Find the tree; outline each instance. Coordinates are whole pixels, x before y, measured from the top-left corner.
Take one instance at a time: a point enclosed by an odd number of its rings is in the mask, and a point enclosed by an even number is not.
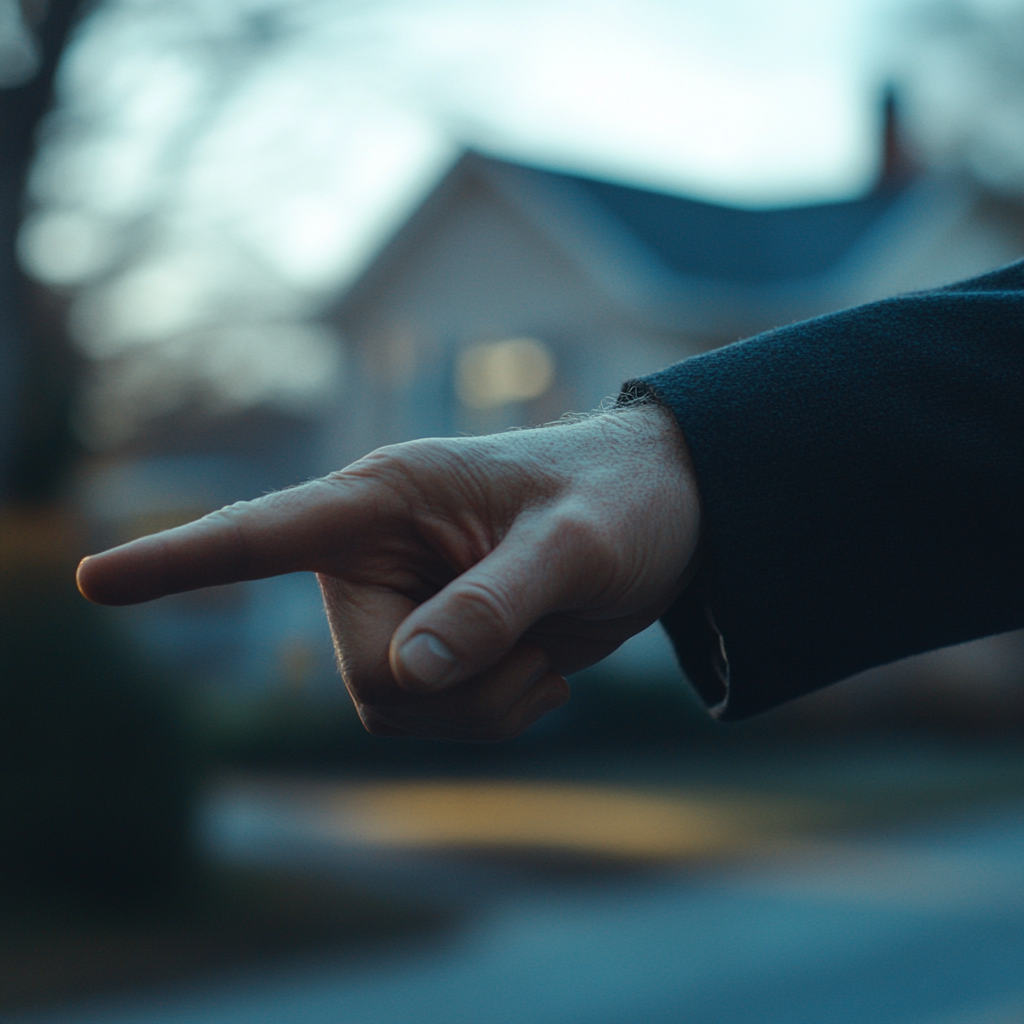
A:
[[[55,78],[60,58],[77,23],[90,5],[90,0],[46,0],[23,7],[42,14],[35,26],[38,58],[35,73],[22,82],[0,89],[0,501],[30,502],[50,496],[61,479],[74,449],[68,425],[67,409],[74,393],[79,362],[70,346],[54,299],[31,281],[19,267],[15,245],[23,208],[23,197],[40,125],[53,104]]]
[[[0,821],[5,834],[0,855],[0,897],[21,900],[40,889],[67,898],[131,899],[160,893],[181,878],[190,858],[188,831],[194,794],[187,747],[170,698],[120,646],[107,621],[78,597],[72,582],[76,552],[60,519],[52,530],[47,510],[76,451],[67,420],[80,366],[65,332],[60,300],[27,277],[17,265],[16,244],[26,184],[40,127],[52,105],[59,58],[90,0],[50,0],[37,27],[39,59],[30,79],[0,89],[0,389],[0,504],[23,506],[19,516],[8,511],[0,553]]]

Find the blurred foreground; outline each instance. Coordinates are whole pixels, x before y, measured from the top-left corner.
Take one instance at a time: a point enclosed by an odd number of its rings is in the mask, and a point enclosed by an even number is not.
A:
[[[225,775],[205,791],[198,830],[203,859],[221,871],[263,881],[262,900],[292,926],[292,939],[275,949],[251,940],[247,959],[224,957],[223,948],[239,945],[222,899],[190,935],[204,957],[181,957],[182,927],[135,921],[119,944],[98,928],[91,947],[78,936],[50,935],[48,951],[65,971],[79,967],[82,995],[67,990],[63,1007],[4,1017],[22,1022],[233,1022],[237,1021],[496,1022],[527,1019],[544,1022],[913,1022],[923,1024],[1009,1024],[1024,1012],[1024,860],[1024,777],[1017,743],[960,744],[907,739],[897,742],[842,742],[615,751],[533,756],[522,750],[491,760],[490,773],[348,773],[342,778],[270,775]],[[53,1004],[45,992],[28,992],[19,949],[14,953],[7,1000],[20,988],[24,1006]],[[348,894],[349,931],[338,928],[339,892]],[[375,903],[391,913],[384,923],[367,918]],[[106,973],[108,990],[89,984]],[[111,958],[123,958],[121,979]]]

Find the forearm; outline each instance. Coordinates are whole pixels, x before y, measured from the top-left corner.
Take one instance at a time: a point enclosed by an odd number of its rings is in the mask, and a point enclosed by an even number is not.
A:
[[[931,293],[903,297],[785,328],[686,362],[631,384],[632,393],[647,393],[672,410],[688,442],[702,499],[701,570],[693,586],[663,619],[687,669],[710,705],[729,694],[721,717],[742,718],[869,667],[925,650],[1024,625],[1022,533],[1024,518],[1024,263],[991,276]]]

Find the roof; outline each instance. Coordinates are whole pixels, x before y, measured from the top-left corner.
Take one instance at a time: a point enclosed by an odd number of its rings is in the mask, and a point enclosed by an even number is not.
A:
[[[746,283],[779,281],[822,274],[832,268],[888,209],[901,192],[899,188],[880,188],[857,200],[778,209],[750,209],[730,207],[593,179],[534,170],[535,174],[566,178],[589,196],[676,271],[691,275]]]
[[[943,223],[959,217],[972,200],[973,190],[912,174],[883,175],[877,187],[855,200],[775,209],[755,209],[725,206],[675,194],[508,161],[468,150],[352,286],[341,303],[354,314],[389,278],[402,254],[430,235],[467,187],[480,182],[576,264],[621,308],[655,328],[740,336],[764,329],[765,323],[785,323],[887,294],[889,265],[907,246],[919,250]]]

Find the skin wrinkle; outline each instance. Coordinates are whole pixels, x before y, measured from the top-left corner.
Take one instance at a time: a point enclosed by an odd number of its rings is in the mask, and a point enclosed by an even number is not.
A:
[[[426,556],[417,544],[411,544],[406,540],[400,540],[383,552],[379,566],[371,563],[363,573],[364,585],[380,587],[386,586],[403,594],[418,605],[442,590],[456,575],[443,554],[433,550]],[[398,570],[391,563],[400,559],[408,564]]]
[[[580,517],[576,516],[567,515],[565,506],[555,512],[547,514],[548,529],[546,531],[550,537],[546,543],[556,545],[564,549],[566,542],[566,537],[574,537],[577,546],[581,546],[579,540],[580,534],[589,534],[583,542],[582,547],[592,549],[587,553],[593,556],[593,551],[600,545],[594,544],[595,538],[600,534],[591,529],[592,524],[587,516],[588,522],[585,524],[581,524]],[[558,663],[556,667],[561,668],[565,665],[571,665],[574,667],[582,667],[579,658],[563,658],[560,651],[557,656],[552,649],[552,653]],[[600,645],[604,652],[609,652],[630,634],[632,630],[628,631],[624,631],[620,637],[616,637],[613,643]],[[556,626],[559,620],[555,619],[549,619],[545,624],[546,628],[544,632]],[[642,626],[648,625],[656,616],[651,614],[642,617]],[[607,554],[602,554],[599,558],[590,560],[599,564],[609,559]],[[521,531],[527,517],[522,514],[516,525]],[[608,505],[610,501],[617,500],[617,497],[610,498],[606,495],[601,504]],[[579,634],[584,634],[588,631],[584,629],[574,628],[571,632]],[[557,515],[561,521],[556,523],[552,523],[551,519],[553,515]],[[579,607],[579,602],[574,602],[565,606],[574,608]],[[603,469],[603,462],[597,460],[595,464],[599,469]],[[665,437],[665,429],[659,429],[658,433],[661,437]],[[600,480],[601,475],[600,470],[597,474],[599,484],[605,482]],[[557,643],[557,646],[565,647],[564,638],[562,642]],[[601,585],[606,592],[610,589],[607,585]],[[464,468],[466,464],[464,460],[459,460]],[[587,663],[590,659],[585,659],[582,663]],[[596,445],[589,445],[590,448],[596,448]],[[535,636],[541,631],[535,631]],[[554,441],[554,436],[549,440]],[[600,455],[600,451],[594,453]],[[542,498],[548,497],[543,494]],[[551,646],[547,645],[550,651]],[[587,453],[583,453],[585,458]],[[630,433],[636,433],[631,430]],[[471,474],[475,477],[475,473]],[[592,578],[593,573],[590,574]]]
[[[460,604],[472,609],[476,618],[482,618],[502,636],[504,651],[510,649],[515,640],[515,614],[500,591],[481,579],[473,579],[461,588],[458,599]]]
[[[469,521],[461,523],[454,517],[445,518],[422,516],[413,521],[413,527],[422,540],[433,547],[441,547],[441,560],[449,572],[448,577],[439,585],[438,589],[469,568],[483,560],[497,545],[491,538],[473,528],[477,525]],[[460,532],[470,533],[463,542],[459,536]]]
[[[321,572],[322,566],[317,563],[316,546],[320,545],[335,553],[338,546],[335,541],[339,525],[318,515],[315,536],[310,554],[308,568],[313,571]],[[326,492],[328,496],[340,503],[350,496],[353,490],[351,481],[339,481],[333,473],[327,477],[313,482],[309,485],[314,493]]]
[[[396,460],[392,447],[377,450],[355,465],[355,469],[375,456],[382,464],[383,478],[380,482],[390,487],[404,509],[413,531],[434,548],[441,547],[440,556],[455,576],[480,561],[495,548],[503,536],[481,534],[477,536],[478,552],[470,550],[466,557],[448,558],[448,552],[455,552],[459,546],[457,536],[445,536],[443,544],[437,544],[435,540],[443,535],[441,527],[448,524],[454,533],[484,523],[489,516],[473,517],[474,522],[464,516],[460,519],[452,516],[445,520],[429,515],[431,497],[424,486],[411,475],[400,459]],[[431,439],[410,443],[409,449],[414,461],[424,462],[438,474],[442,474],[445,467],[439,459],[430,457]],[[463,490],[467,481],[473,481],[477,474],[473,473],[470,459],[460,458],[456,450],[451,453],[452,460],[463,469],[457,479]],[[388,474],[400,477],[404,486],[412,485],[417,500],[413,499],[388,479]],[[478,505],[489,511],[484,489],[477,485],[476,502],[470,501],[466,504],[472,508]],[[376,482],[378,476],[367,474]],[[432,519],[437,526],[431,526]]]
[[[486,460],[472,460],[460,454],[458,447],[453,451],[456,461],[464,470],[462,480],[467,478],[474,484],[476,505],[472,501],[468,502],[469,507],[479,507],[481,526],[490,522],[495,525],[486,541],[484,552],[478,561],[498,547],[509,533],[516,519],[523,515],[522,508],[516,515],[508,506],[508,494],[496,494],[493,498],[487,485],[487,466],[479,467],[478,462],[485,461],[493,467],[496,463],[515,471],[517,487],[511,485],[506,489],[527,492],[537,487],[537,481],[547,476],[536,471],[526,475],[522,470],[523,459],[508,459],[493,443],[486,455]],[[557,493],[557,489],[552,482],[549,495],[547,488],[533,500],[533,505],[538,506],[547,501],[550,495]]]
[[[370,521],[389,519],[400,520],[403,507],[407,503],[401,491],[388,477],[386,470],[369,473],[369,462],[387,449],[378,449],[344,469],[332,472],[325,478],[314,482],[314,486],[321,484],[329,484],[339,505],[347,500],[364,502],[370,506],[363,518]],[[332,533],[337,530],[337,524],[332,524]],[[374,493],[383,488],[385,495]],[[384,496],[390,494],[390,504]],[[355,483],[364,485],[356,488]]]
[[[409,536],[426,540],[418,532],[413,515],[413,505],[390,478],[394,473],[387,472],[391,464],[385,457],[388,447],[376,450],[344,470],[336,471],[317,483],[328,483],[339,493],[339,498],[347,497],[345,491],[351,491],[351,477],[383,487],[391,497],[391,502],[370,496],[371,512],[366,518],[379,522],[385,520],[401,521],[402,515],[396,513],[396,509],[403,510],[410,521]],[[410,598],[420,603],[450,581],[451,576],[441,572],[433,572],[428,564],[421,561],[421,568],[403,568],[399,573],[392,570],[389,582],[395,589],[407,593]],[[384,542],[378,556],[378,567],[363,572],[366,579],[378,579],[390,561],[397,561],[396,554],[407,564],[417,561],[416,545],[407,538],[398,537]],[[320,564],[313,571],[331,577],[340,567],[334,564]],[[367,464],[373,460],[383,462],[380,473],[369,473]],[[443,558],[439,558],[437,563],[450,570]],[[329,531],[332,536],[338,528],[333,523]]]

